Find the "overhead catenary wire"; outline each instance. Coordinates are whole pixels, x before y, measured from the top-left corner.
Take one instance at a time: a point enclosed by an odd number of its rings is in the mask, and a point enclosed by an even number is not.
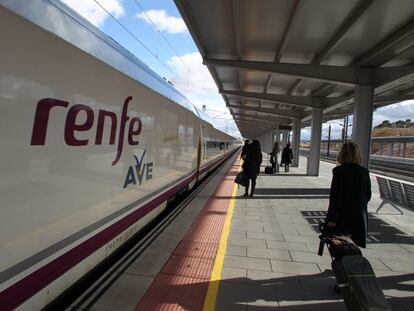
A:
[[[150,49],[138,38],[123,24],[112,14],[97,0],[94,0],[108,15],[112,17],[116,23],[120,25],[131,37],[135,40],[149,53],[161,63],[167,70],[181,82],[184,86],[186,85],[185,81],[182,81],[169,66],[158,57],[156,53],[155,53]],[[189,88],[188,89],[191,94],[195,95],[203,104],[206,104],[202,98],[201,98]]]
[[[181,79],[165,62],[161,60],[157,53],[155,53],[149,48],[126,26],[122,23],[102,5],[98,0],[93,1],[103,10],[125,31],[136,41],[151,55],[177,79],[189,92],[191,94],[201,102],[206,107],[206,102],[186,84],[186,82]],[[161,35],[180,60],[184,63],[185,66],[189,69],[187,65],[178,54],[178,53],[168,40],[165,37],[155,24],[151,20],[151,22]],[[139,4],[136,0],[136,3],[141,9],[149,18],[144,9]],[[200,106],[197,108],[201,110]],[[210,92],[205,92],[208,94]],[[200,84],[203,85],[203,83]]]
[[[182,63],[186,68],[187,72],[192,74],[192,76],[196,78],[202,87],[206,93],[207,94],[209,94],[209,90],[204,87],[204,83],[198,79],[198,76],[194,73],[183,59],[175,48],[170,42],[164,35],[162,31],[160,30],[156,24],[148,14],[147,12],[139,2],[138,0],[134,0],[134,1],[141,11],[146,17],[148,20],[153,26],[165,41],[170,48]]]
[[[139,2],[139,0],[134,0],[134,1],[141,11],[146,17],[147,19],[153,26],[157,32],[158,38],[160,34],[161,36],[167,44],[177,57],[187,69],[187,72],[192,74],[192,77],[196,78],[202,87],[205,92],[208,96],[208,97],[213,98],[211,97],[213,96],[209,95],[209,90],[204,87],[204,83],[198,79],[198,77],[190,68],[175,48],[170,42],[164,35],[163,33],[152,19],[144,8]],[[231,116],[229,111],[228,110],[225,112],[221,111],[217,111],[210,109],[206,109],[209,111],[220,112],[220,114],[215,116],[210,116],[210,118],[215,119],[223,119],[217,117],[220,116],[224,114],[229,114],[230,118],[229,119],[234,121],[234,120]],[[158,40],[157,42],[157,47],[158,45]],[[226,130],[227,128],[227,123],[226,125]]]

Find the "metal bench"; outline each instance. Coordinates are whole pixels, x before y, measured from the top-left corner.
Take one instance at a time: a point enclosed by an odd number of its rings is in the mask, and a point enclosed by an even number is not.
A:
[[[402,216],[403,211],[397,206],[406,207],[406,204],[404,196],[404,191],[402,186],[400,182],[392,180],[387,179],[382,177],[376,176],[377,181],[379,186],[380,198],[383,200],[376,212],[378,213],[381,208],[386,204],[389,204],[399,211]]]
[[[414,210],[414,185],[403,183],[403,187],[405,195],[405,199],[407,207],[412,210]]]

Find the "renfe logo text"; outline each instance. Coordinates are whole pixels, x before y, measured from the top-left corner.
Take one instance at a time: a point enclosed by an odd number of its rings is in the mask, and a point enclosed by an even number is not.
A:
[[[76,132],[88,132],[92,127],[95,120],[95,114],[93,109],[86,105],[80,104],[75,104],[67,110],[64,132],[64,139],[67,145],[74,146],[83,146],[89,144],[89,139],[78,139],[75,135]],[[34,122],[31,141],[31,145],[45,145],[49,118],[52,109],[58,109],[67,108],[69,103],[61,100],[49,98],[46,98],[39,101],[37,105]],[[129,120],[128,133],[128,143],[131,145],[138,145],[140,141],[136,138],[140,135],[142,128],[142,123],[139,117],[130,118],[127,114],[128,104],[133,98],[130,96],[125,99],[122,110],[120,122],[120,129],[118,134],[117,151],[116,156],[111,165],[117,165],[122,153],[126,126]],[[118,125],[118,119],[115,112],[103,110],[98,110],[97,125],[94,144],[98,146],[102,144],[104,126],[106,121],[111,123],[110,130],[109,144],[114,146],[116,139],[116,133]],[[80,123],[77,116],[82,112],[86,113],[86,120]]]

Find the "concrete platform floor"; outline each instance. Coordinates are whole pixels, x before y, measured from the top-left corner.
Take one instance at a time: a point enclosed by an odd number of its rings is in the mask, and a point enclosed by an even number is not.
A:
[[[333,164],[321,162],[320,177],[308,177],[304,175],[306,164],[306,158],[301,158],[300,168],[292,168],[288,174],[282,173],[275,176],[259,175],[255,197],[247,199],[241,197],[245,189],[240,188],[236,197],[233,217],[216,305],[216,310],[282,310],[301,311],[346,310],[341,298],[333,290],[334,280],[330,266],[330,259],[326,251],[323,257],[317,256],[318,234],[314,228],[318,221],[323,218],[327,209],[330,183]],[[404,210],[403,216],[388,206],[382,209],[380,214],[370,214],[370,231],[368,248],[362,251],[372,264],[384,291],[392,306],[394,311],[405,311],[414,310],[414,213]],[[214,178],[170,225],[93,306],[91,310],[134,310],[155,278],[161,270],[206,202],[214,192],[231,163],[227,163]],[[373,197],[369,204],[369,211],[374,212],[381,202],[375,177],[372,176]],[[186,304],[181,301],[165,301],[165,306],[173,304],[180,309],[185,309]],[[206,286],[209,281],[204,281],[190,286]]]
[[[301,158],[300,168],[291,168],[289,173],[282,172],[277,176],[259,175],[254,198],[241,198],[245,188],[239,188],[232,223],[217,302],[215,310],[290,310],[294,311],[329,310],[346,310],[341,297],[334,292],[333,287],[335,283],[330,264],[331,260],[326,249],[323,258],[317,255],[319,242],[317,230],[317,223],[324,218],[328,203],[333,164],[321,162],[320,177],[304,177],[305,158]],[[369,223],[369,243],[363,253],[371,263],[387,298],[395,311],[404,310],[414,310],[414,213],[405,210],[402,216],[393,208],[384,207],[379,214],[371,213]],[[369,204],[369,211],[374,212],[381,202],[375,177],[372,176],[373,197]]]

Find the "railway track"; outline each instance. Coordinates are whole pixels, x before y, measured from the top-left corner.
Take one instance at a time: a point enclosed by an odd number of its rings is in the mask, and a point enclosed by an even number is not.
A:
[[[219,173],[221,168],[234,160],[236,152],[234,153],[198,183],[191,191],[180,194],[175,200],[170,203],[164,211],[124,244],[109,257],[72,286],[43,309],[44,311],[61,310],[69,311],[80,310],[90,310],[93,306],[128,268],[133,262],[139,258],[150,245],[177,217],[191,202]]]
[[[405,158],[398,158],[386,156],[382,156],[372,155],[370,158],[370,163],[369,167],[372,172],[379,173],[388,176],[409,181],[414,181],[414,160]],[[325,152],[321,152],[321,159],[328,162],[335,163],[336,161],[336,152],[331,152],[329,156]],[[309,151],[305,150],[301,150],[300,155],[305,157],[309,155]]]

